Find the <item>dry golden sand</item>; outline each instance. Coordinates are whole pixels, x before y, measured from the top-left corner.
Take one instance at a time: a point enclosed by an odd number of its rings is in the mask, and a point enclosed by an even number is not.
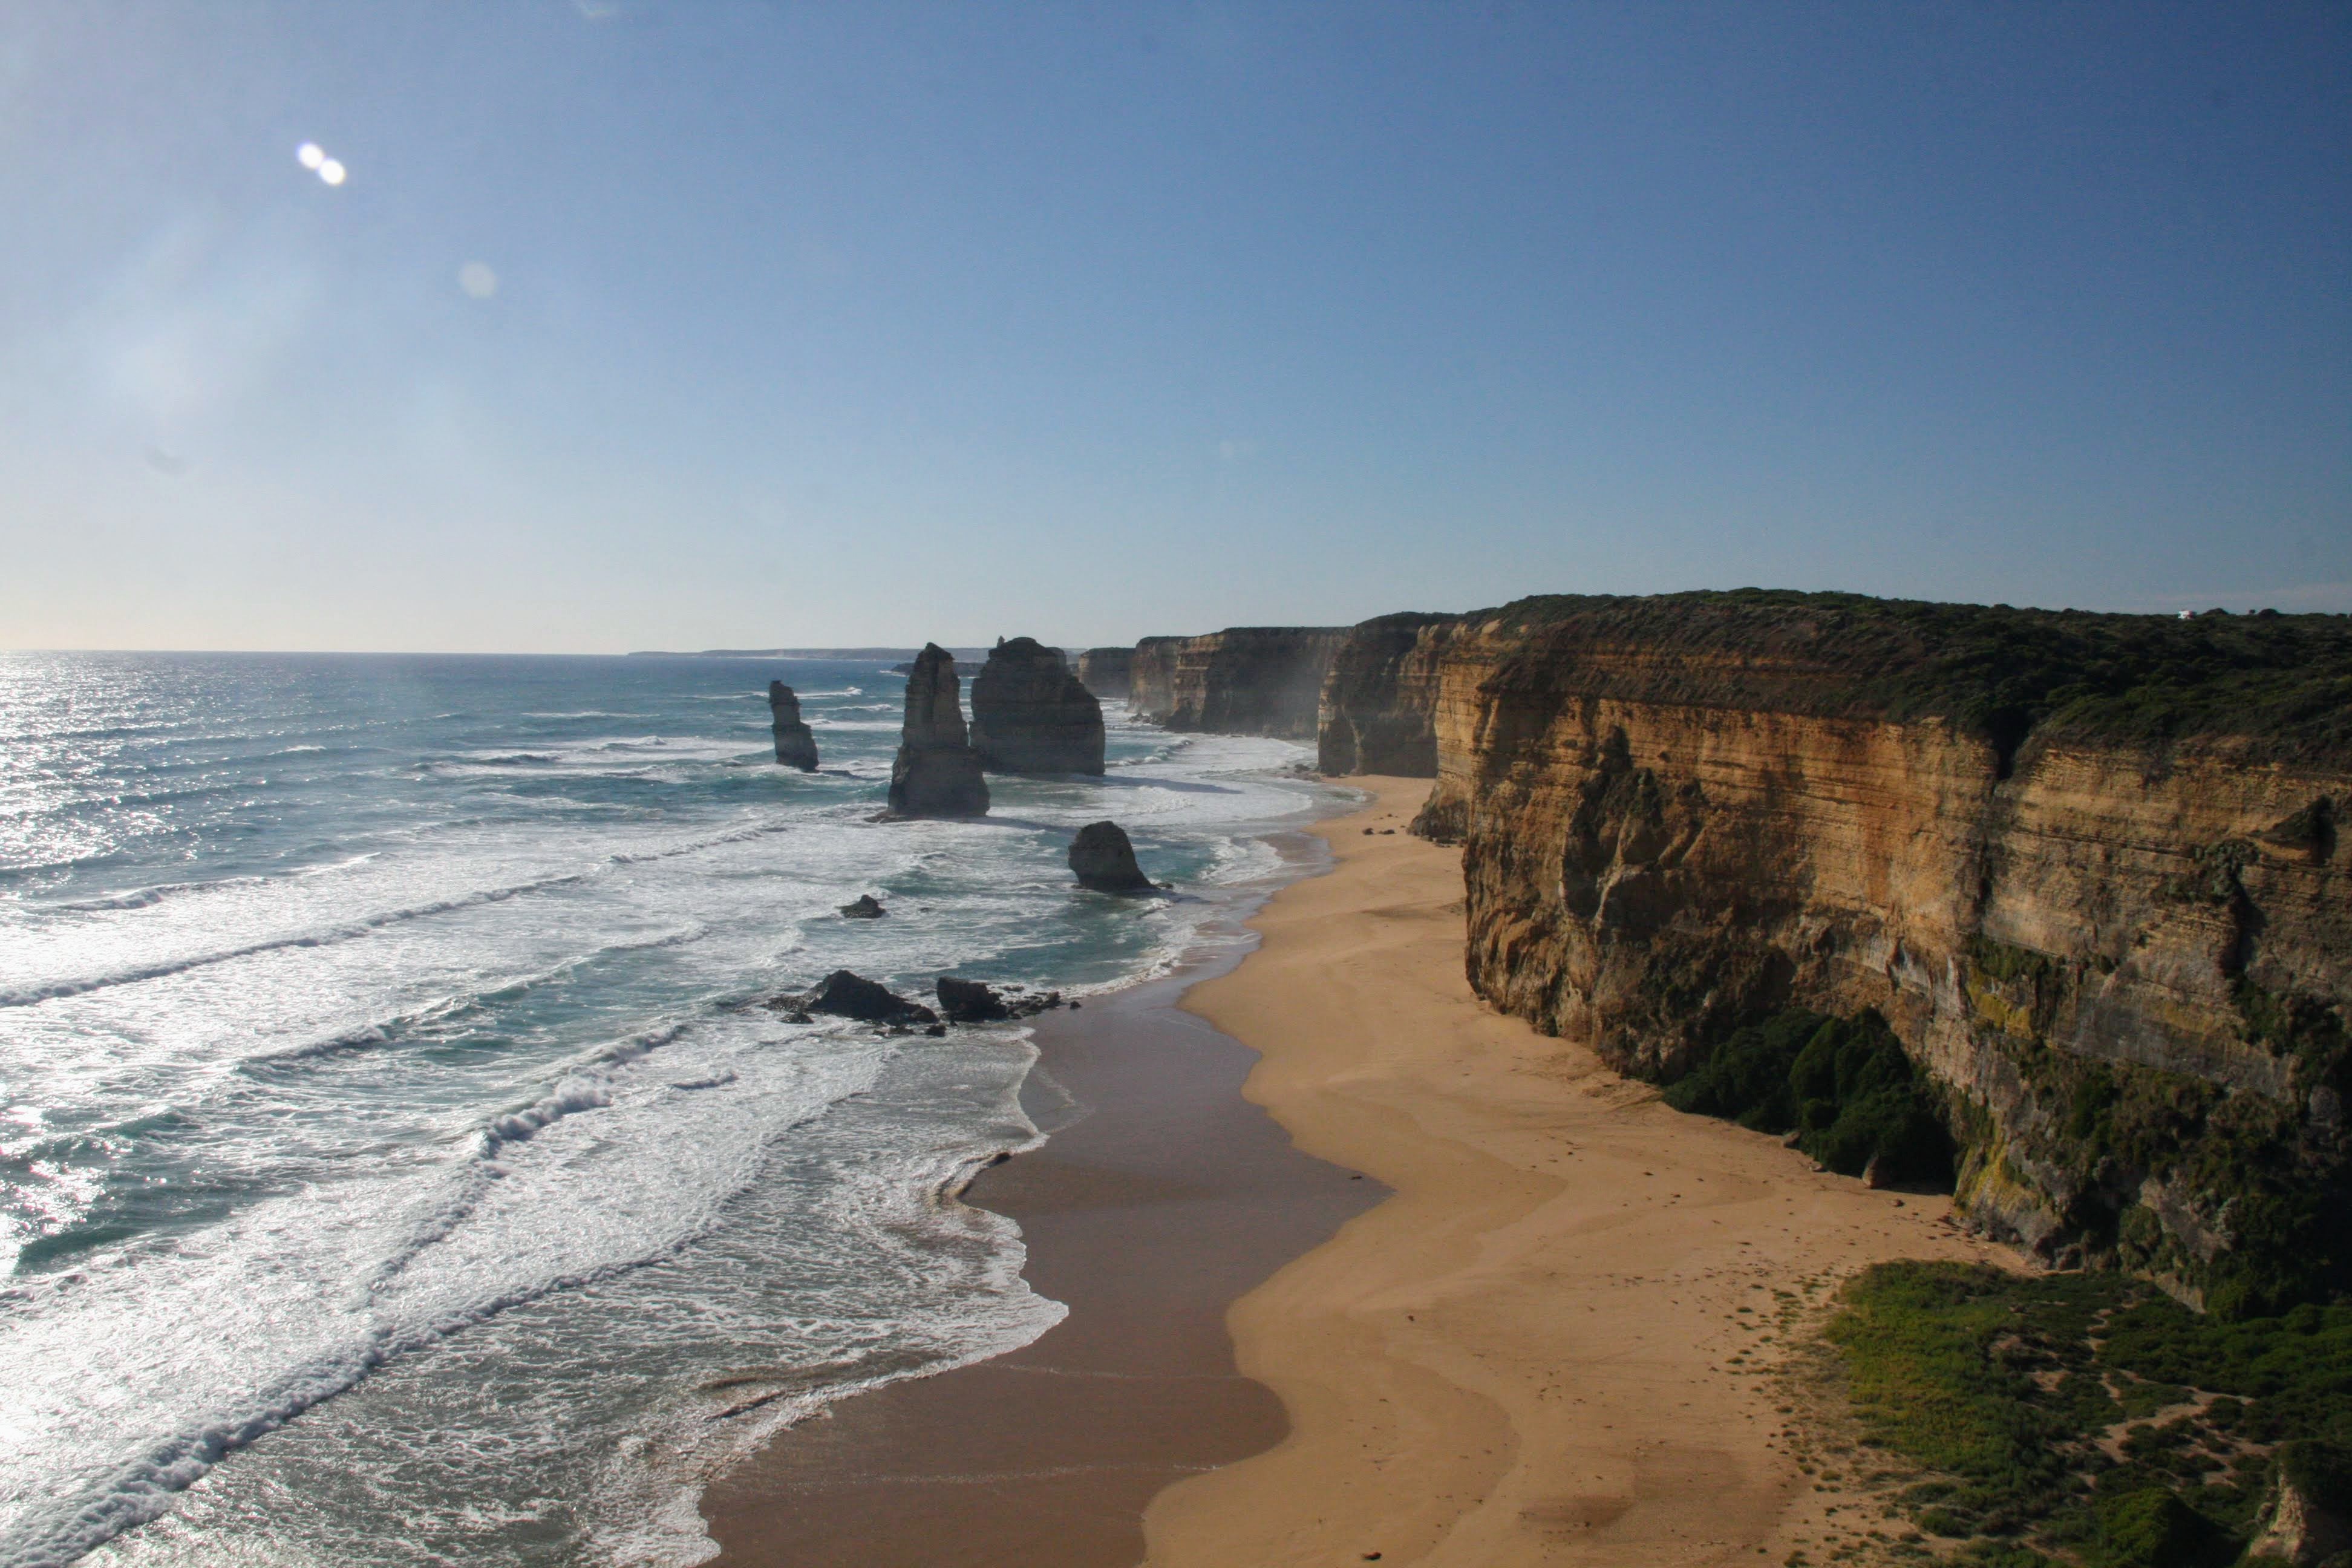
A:
[[[1271,1451],[1166,1488],[1145,1514],[1150,1563],[1164,1568],[1361,1563],[1670,1564],[1771,1562],[1825,1544],[1825,1528],[1858,1528],[1858,1499],[1802,1470],[1779,1433],[1787,1398],[1766,1371],[1783,1349],[1785,1310],[1851,1268],[1893,1257],[1991,1258],[1995,1251],[1952,1228],[1946,1198],[1869,1191],[1753,1132],[1675,1112],[1591,1057],[1479,1005],[1463,977],[1459,857],[1399,832],[1421,801],[1426,780],[1353,780],[1376,796],[1367,811],[1323,826],[1336,868],[1280,892],[1255,922],[1265,944],[1234,972],[1195,986],[1181,1005],[1263,1054],[1245,1088],[1312,1154],[1385,1182],[1395,1194],[1239,1300],[1229,1314],[1240,1367],[1280,1395],[1293,1431]]]

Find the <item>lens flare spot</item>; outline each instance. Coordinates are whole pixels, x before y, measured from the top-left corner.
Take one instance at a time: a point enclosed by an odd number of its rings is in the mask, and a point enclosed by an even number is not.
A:
[[[325,153],[317,143],[306,142],[298,148],[296,157],[302,167],[314,172],[318,171],[325,161]]]
[[[346,169],[341,162],[332,158],[326,158],[318,168],[319,177],[330,186],[340,186],[346,180]]]
[[[479,261],[469,261],[460,268],[457,278],[460,288],[467,295],[478,300],[487,300],[494,295],[499,286],[499,278],[493,268]]]

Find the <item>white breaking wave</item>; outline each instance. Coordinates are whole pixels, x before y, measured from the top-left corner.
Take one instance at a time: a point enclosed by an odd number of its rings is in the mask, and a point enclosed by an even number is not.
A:
[[[1275,773],[1305,753],[1281,742],[1164,735],[1113,720],[1108,778],[991,779],[997,807],[985,823],[875,823],[898,726],[845,670],[801,695],[827,763],[813,778],[763,762],[765,712],[719,672],[608,661],[515,662],[498,686],[476,661],[396,707],[337,665],[312,695],[298,661],[251,686],[151,660],[134,680],[58,658],[47,668],[71,703],[0,707],[0,760],[40,747],[83,794],[33,791],[11,852],[51,868],[0,902],[0,1568],[97,1557],[109,1564],[694,1563],[711,1552],[693,1504],[702,1482],[778,1427],[856,1389],[1000,1352],[1042,1333],[1061,1312],[1022,1283],[1018,1232],[951,1196],[989,1157],[1035,1139],[1016,1101],[1032,1051],[1017,1027],[961,1032],[946,1042],[788,1024],[752,1003],[845,966],[915,993],[944,972],[1089,994],[1168,967],[1282,861],[1264,835],[1310,816],[1328,792]],[[1129,827],[1147,867],[1182,884],[1176,898],[1128,901],[1074,892],[1062,858],[1074,827],[1108,816]],[[184,818],[110,805],[184,761]],[[119,751],[142,706],[178,701],[193,717]],[[257,783],[250,756],[300,756],[299,787]],[[835,908],[866,891],[883,898],[885,921],[844,921]]]

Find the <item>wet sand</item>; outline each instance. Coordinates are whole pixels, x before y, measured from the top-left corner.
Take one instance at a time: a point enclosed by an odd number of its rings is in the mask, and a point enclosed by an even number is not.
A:
[[[1030,1346],[1003,1358],[866,1393],[786,1432],[705,1495],[703,1511],[730,1566],[853,1568],[1127,1568],[1143,1556],[1142,1510],[1167,1483],[1272,1447],[1287,1429],[1280,1405],[1265,1386],[1237,1373],[1224,1316],[1233,1300],[1385,1194],[1378,1185],[1297,1152],[1274,1121],[1240,1093],[1255,1056],[1173,1004],[1202,970],[1037,1019],[1039,1058],[1024,1101],[1050,1139],[1043,1148],[982,1173],[965,1198],[1017,1220],[1029,1254],[1024,1275],[1036,1291],[1068,1305],[1068,1318]]]

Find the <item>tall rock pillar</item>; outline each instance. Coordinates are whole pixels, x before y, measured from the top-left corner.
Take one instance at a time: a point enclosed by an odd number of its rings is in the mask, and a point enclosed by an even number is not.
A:
[[[776,762],[813,773],[818,766],[818,756],[811,728],[802,720],[795,692],[778,679],[770,681],[769,702],[772,709]]]
[[[968,742],[953,658],[937,644],[926,644],[908,679],[902,742],[895,761],[888,795],[889,811],[907,817],[973,817],[986,814],[990,801],[979,755]]]

